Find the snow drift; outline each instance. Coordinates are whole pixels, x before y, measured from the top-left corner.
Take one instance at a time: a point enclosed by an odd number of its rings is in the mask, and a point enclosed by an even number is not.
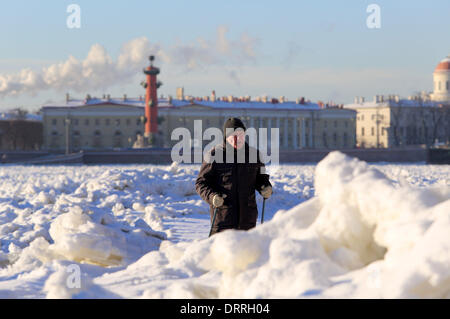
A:
[[[0,298],[119,298],[214,298],[221,297],[244,298],[310,298],[345,297],[392,298],[415,297],[450,298],[450,244],[448,238],[450,227],[450,166],[367,164],[334,151],[317,165],[285,165],[269,167],[274,194],[266,204],[266,222],[250,231],[227,231],[206,239],[210,224],[207,204],[197,196],[194,186],[199,166],[179,165],[163,166],[147,165],[57,166],[47,167],[4,165],[0,167]],[[66,284],[77,278],[70,269],[80,270],[80,287]]]
[[[317,165],[315,175],[316,196],[288,211],[279,211],[272,220],[250,231],[228,231],[215,235],[211,238],[190,243],[163,243],[158,251],[151,252],[121,271],[97,277],[93,282],[113,293],[126,297],[164,298],[280,298],[319,297],[367,297],[398,298],[413,297],[450,298],[450,290],[450,188],[446,186],[422,189],[396,185],[382,173],[363,162],[346,156],[339,152],[333,152]],[[141,275],[136,282],[136,273]]]

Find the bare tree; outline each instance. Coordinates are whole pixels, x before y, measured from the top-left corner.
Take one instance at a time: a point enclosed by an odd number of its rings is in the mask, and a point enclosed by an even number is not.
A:
[[[19,107],[13,110],[16,118],[18,120],[24,120],[26,119],[28,114],[28,110],[24,109],[20,107]]]
[[[35,150],[39,149],[42,145],[43,141],[43,130],[42,123],[37,121],[28,121],[16,119],[8,120],[3,126],[2,145],[2,149],[9,150]]]
[[[444,109],[440,107],[433,107],[431,108],[430,109],[430,115],[432,127],[432,141],[434,142],[439,139],[439,132],[444,122]]]
[[[403,115],[404,111],[400,101],[397,106],[390,107],[391,111],[391,131],[393,139],[394,146],[400,146],[402,139],[402,137],[400,133],[401,119]]]
[[[429,137],[429,129],[428,131],[429,123],[429,113],[430,107],[425,107],[421,105],[418,112],[419,118],[421,125],[423,140],[426,145],[429,146],[431,142],[431,140]]]
[[[443,111],[444,115],[443,116],[444,122],[443,126],[444,130],[444,139],[447,144],[450,144],[450,104],[448,104],[443,106]]]

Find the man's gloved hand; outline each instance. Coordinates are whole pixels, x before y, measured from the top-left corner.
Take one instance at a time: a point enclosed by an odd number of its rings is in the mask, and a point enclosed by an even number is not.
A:
[[[272,194],[272,187],[270,186],[263,186],[263,187],[260,192],[262,196],[266,199],[268,199]]]
[[[227,195],[224,194],[224,195],[215,194],[213,198],[212,203],[214,207],[220,207],[222,206],[224,202],[224,197],[225,199]]]

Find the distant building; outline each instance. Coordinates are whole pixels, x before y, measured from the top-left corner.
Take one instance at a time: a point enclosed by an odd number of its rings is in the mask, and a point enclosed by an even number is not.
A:
[[[355,144],[355,112],[336,107],[325,108],[315,103],[301,101],[297,102],[285,101],[280,103],[278,99],[264,99],[260,101],[252,101],[248,98],[237,98],[230,96],[218,100],[213,92],[211,98],[192,99],[188,101],[172,100],[170,107],[162,108],[159,112],[164,118],[161,127],[167,146],[173,145],[177,141],[170,141],[171,132],[178,127],[188,127],[193,137],[194,120],[203,120],[203,129],[214,127],[222,128],[223,124],[228,117],[240,117],[247,127],[260,128],[267,128],[269,133],[271,128],[279,128],[279,144],[281,149],[322,148],[336,149],[341,148],[353,148]]]
[[[431,145],[437,141],[445,143],[449,141],[449,107],[432,101],[424,101],[420,96],[407,99],[401,99],[397,96],[384,97],[382,96],[376,96],[373,101],[366,102],[361,100],[357,103],[345,105],[345,108],[357,110],[356,132],[357,142],[357,146],[363,148],[386,148],[420,144]]]
[[[43,143],[43,130],[42,119],[39,115],[24,113],[20,110],[13,111],[0,113],[0,151],[13,151],[36,150],[40,150]]]
[[[434,92],[430,96],[432,101],[443,102],[450,104],[450,54],[438,64],[433,74],[434,86]]]
[[[138,99],[130,99],[125,96],[121,99],[112,99],[108,96],[104,96],[102,99],[87,97],[83,100],[74,100],[67,96],[65,103],[49,105],[43,106],[41,110],[43,118],[43,125],[44,149],[51,151],[61,152],[68,150],[71,152],[82,150],[98,150],[118,148],[131,147],[135,141],[138,135],[144,135],[144,107],[145,101],[142,97]]]
[[[345,109],[353,109],[357,111],[356,132],[357,146],[364,148],[382,148],[412,145],[431,145],[437,142],[449,144],[450,140],[450,92],[449,88],[450,74],[450,56],[440,62],[433,73],[434,81],[434,93],[423,92],[403,99],[396,95],[376,95],[372,101],[365,101],[364,97],[356,97],[354,103],[345,105]]]
[[[161,98],[158,103],[159,136],[164,147],[170,147],[176,144],[177,140],[171,141],[172,130],[179,127],[188,128],[193,138],[194,120],[202,120],[203,130],[212,127],[222,128],[224,122],[229,116],[240,117],[248,127],[263,128],[280,128],[280,149],[316,148],[354,148],[356,142],[355,129],[357,112],[339,107],[327,107],[322,103],[312,103],[299,98],[297,102],[288,102],[284,98],[276,99],[263,98],[258,101],[251,101],[249,97],[237,98],[230,96],[226,98],[217,98],[214,91],[211,97],[196,98],[184,95],[183,89],[179,89],[176,94],[183,99]],[[144,100],[140,98],[112,98],[105,96],[100,99],[87,96],[85,100],[75,100],[68,97],[65,103],[42,106],[44,132],[44,148],[53,151],[64,151],[69,144],[70,151],[85,150],[93,150],[132,147],[144,131]]]

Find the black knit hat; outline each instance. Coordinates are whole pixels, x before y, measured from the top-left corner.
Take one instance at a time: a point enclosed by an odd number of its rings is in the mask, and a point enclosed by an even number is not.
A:
[[[242,128],[245,132],[246,128],[242,121],[238,118],[230,118],[226,120],[223,127],[223,133],[225,138],[232,134],[237,128]],[[227,128],[232,129],[231,131],[230,129],[227,135]]]

